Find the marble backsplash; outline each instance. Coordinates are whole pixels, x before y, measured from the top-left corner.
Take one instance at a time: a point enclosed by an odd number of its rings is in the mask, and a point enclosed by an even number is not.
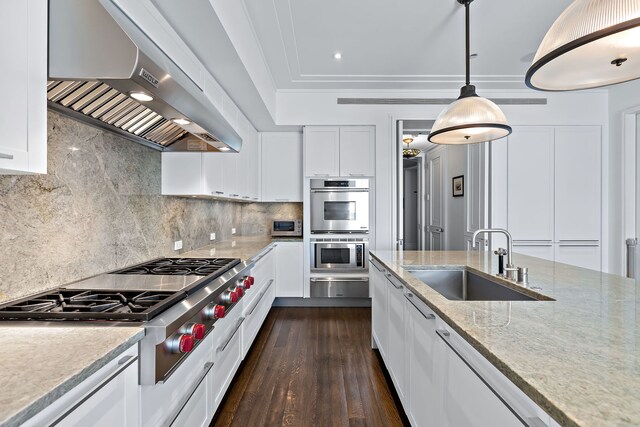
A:
[[[0,176],[0,261],[0,301],[25,295],[159,256],[178,255],[173,249],[174,240],[183,240],[183,252],[208,245],[210,233],[215,232],[218,240],[231,238],[231,227],[243,235],[269,235],[271,218],[302,218],[302,205],[298,203],[286,204],[245,204],[222,201],[160,196],[160,152],[53,112],[48,113],[48,174],[39,176]]]

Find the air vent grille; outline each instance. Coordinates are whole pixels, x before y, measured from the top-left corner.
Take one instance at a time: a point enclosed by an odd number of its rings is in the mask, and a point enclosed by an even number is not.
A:
[[[452,98],[337,98],[337,104],[342,105],[448,105],[456,100]],[[547,105],[547,98],[489,98],[495,103],[499,105]]]
[[[49,102],[55,104],[119,129],[130,134],[161,146],[166,147],[188,133],[176,124],[154,112],[148,108],[106,84],[98,81],[48,81],[47,88],[47,97]]]

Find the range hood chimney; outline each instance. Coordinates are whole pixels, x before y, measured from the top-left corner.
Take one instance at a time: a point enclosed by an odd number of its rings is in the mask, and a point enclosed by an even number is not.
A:
[[[209,101],[200,87],[191,79],[138,27],[111,0],[49,0],[49,68],[48,99],[49,107],[163,150],[168,149],[208,151],[240,151],[242,139],[214,105]],[[148,95],[146,100],[134,99],[138,94]]]

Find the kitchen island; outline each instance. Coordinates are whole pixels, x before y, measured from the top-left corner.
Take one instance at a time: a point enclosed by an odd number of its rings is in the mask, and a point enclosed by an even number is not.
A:
[[[449,268],[462,268],[486,277],[494,276],[497,271],[497,258],[488,252],[438,251],[373,251],[370,256],[379,262],[387,272],[406,286],[408,291],[418,298],[541,408],[561,425],[578,426],[611,425],[640,425],[640,296],[634,280],[517,254],[513,256],[515,265],[529,268],[529,288],[541,288],[535,292],[554,300],[538,301],[461,301],[449,300],[404,269],[409,266],[414,269]]]

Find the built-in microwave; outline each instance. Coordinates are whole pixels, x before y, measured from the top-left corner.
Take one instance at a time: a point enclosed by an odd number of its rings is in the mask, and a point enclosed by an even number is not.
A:
[[[274,220],[272,223],[272,228],[271,235],[275,237],[287,237],[287,236],[291,237],[302,236],[302,220],[298,219],[293,220]]]
[[[311,242],[311,272],[351,273],[361,273],[368,270],[368,243],[366,240],[344,239],[318,239]]]
[[[369,233],[369,179],[337,180],[312,179],[310,183],[310,198],[311,234],[337,233]]]

